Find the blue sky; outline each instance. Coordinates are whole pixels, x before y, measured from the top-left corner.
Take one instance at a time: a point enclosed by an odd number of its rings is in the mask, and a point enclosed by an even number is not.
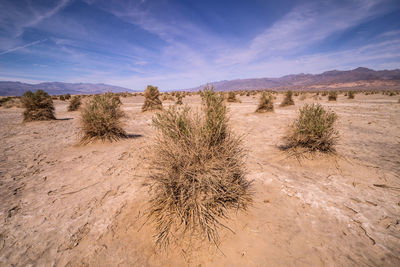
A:
[[[334,69],[346,70],[361,66],[376,69],[389,69],[400,68],[400,0],[311,1],[219,0],[136,0],[132,1],[112,0],[30,0],[1,0],[0,5],[0,80],[8,80],[35,83],[47,81],[107,83],[134,89],[144,89],[147,84],[157,85],[162,90],[180,89],[195,87],[208,82],[241,78],[278,77],[289,74],[302,73],[317,73]]]

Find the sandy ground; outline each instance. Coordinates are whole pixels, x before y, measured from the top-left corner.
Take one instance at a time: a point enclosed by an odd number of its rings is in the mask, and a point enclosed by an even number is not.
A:
[[[338,127],[340,138],[337,145],[337,156],[321,156],[311,159],[288,158],[279,148],[287,126],[296,116],[297,109],[304,104],[316,101],[311,98],[302,101],[295,97],[296,106],[281,108],[277,105],[282,97],[277,98],[274,114],[254,114],[259,97],[239,97],[242,102],[229,104],[231,124],[235,132],[245,136],[245,145],[248,151],[247,163],[248,179],[254,180],[254,205],[245,213],[233,213],[226,223],[235,232],[221,231],[221,242],[219,249],[206,243],[187,251],[185,244],[161,252],[154,248],[152,227],[144,221],[142,214],[149,196],[147,183],[147,148],[156,132],[151,126],[152,112],[141,113],[142,97],[122,98],[127,115],[126,130],[133,137],[114,143],[102,143],[78,146],[79,112],[66,112],[67,102],[55,101],[57,121],[22,123],[21,108],[0,109],[0,266],[400,266],[400,105],[397,97],[358,94],[354,100],[348,100],[342,94],[336,102],[327,102],[326,97],[318,102],[333,109],[339,116]],[[184,103],[197,107],[200,101],[198,96],[184,98]]]

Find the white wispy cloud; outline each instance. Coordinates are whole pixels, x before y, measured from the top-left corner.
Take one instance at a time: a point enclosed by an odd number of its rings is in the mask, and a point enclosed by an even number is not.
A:
[[[0,55],[8,54],[9,53],[26,48],[43,42],[47,40],[48,39],[41,39],[43,40],[39,40],[20,46],[16,47],[0,52]]]
[[[49,10],[44,11],[35,9],[34,6],[33,7],[29,1],[30,8],[32,11],[33,16],[32,19],[25,24],[22,25],[23,28],[27,27],[31,27],[38,24],[39,23],[45,19],[53,16],[56,14],[65,7],[68,6],[66,5],[72,1],[70,0],[61,0],[60,2],[56,4],[56,6]]]
[[[243,64],[249,63],[254,60],[259,60],[263,58],[272,57],[276,55],[285,56],[290,56],[302,54],[304,50],[330,36],[335,33],[343,31],[352,27],[372,17],[385,12],[386,10],[375,8],[381,4],[382,0],[372,0],[368,1],[355,1],[351,2],[347,5],[336,7],[331,6],[332,3],[326,2],[308,4],[294,7],[293,10],[274,23],[271,27],[266,28],[263,32],[253,38],[247,47],[239,48],[235,48],[228,50],[215,61],[220,64],[229,65],[238,63]]]
[[[14,47],[24,46],[23,35],[27,27],[34,27],[46,19],[54,16],[69,4],[73,0],[67,0],[55,1],[53,6],[43,5],[39,2],[33,1],[22,0],[20,1],[0,1],[0,29],[1,33],[0,40],[0,50],[10,50]]]

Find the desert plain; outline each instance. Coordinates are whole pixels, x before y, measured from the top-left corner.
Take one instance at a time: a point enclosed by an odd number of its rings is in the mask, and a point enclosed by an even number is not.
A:
[[[246,161],[247,179],[252,181],[254,203],[247,211],[232,212],[226,222],[230,229],[220,230],[220,244],[203,243],[188,250],[185,242],[161,251],[154,246],[154,231],[143,215],[149,196],[148,177],[149,173],[148,158],[156,132],[151,123],[154,112],[140,112],[144,99],[140,96],[121,98],[126,116],[123,123],[130,137],[116,142],[99,142],[87,145],[79,145],[79,111],[67,112],[68,102],[54,100],[57,120],[22,123],[22,108],[0,108],[0,266],[400,266],[400,111],[399,96],[356,94],[355,99],[348,99],[341,93],[336,101],[328,101],[326,97],[315,97],[310,92],[306,98],[294,97],[295,106],[278,107],[283,95],[279,94],[275,102],[275,112],[255,114],[259,96],[238,96],[242,103],[227,103],[229,109],[230,125],[235,133],[242,136],[247,154]],[[300,158],[292,157],[280,148],[287,128],[297,116],[299,108],[308,103],[319,103],[338,114],[337,128],[339,134],[334,155],[319,154]],[[200,109],[200,96],[185,96],[183,103],[195,109]],[[174,101],[162,101],[165,107],[173,105]]]

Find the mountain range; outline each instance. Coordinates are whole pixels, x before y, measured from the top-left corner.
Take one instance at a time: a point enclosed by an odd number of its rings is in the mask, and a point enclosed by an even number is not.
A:
[[[289,75],[278,78],[264,78],[242,79],[215,82],[209,83],[210,86],[214,86],[215,90],[220,91],[243,90],[266,89],[282,90],[293,89],[305,89],[308,87],[318,85],[326,85],[350,83],[364,81],[364,82],[379,81],[393,81],[400,86],[400,69],[390,70],[385,70],[377,71],[366,68],[360,67],[355,69],[347,71],[343,71],[335,70],[324,72],[320,74],[302,74]],[[190,90],[198,90],[206,85],[201,85],[200,87],[193,88]]]
[[[208,83],[210,86],[214,86],[217,91],[246,90],[264,89],[279,90],[303,90],[315,88],[319,90],[323,90],[325,85],[328,91],[329,86],[342,84],[342,87],[336,85],[336,88],[348,89],[355,87],[349,83],[358,82],[359,90],[375,82],[374,86],[380,86],[383,84],[388,89],[396,89],[400,90],[400,69],[374,71],[376,70],[360,67],[355,69],[347,71],[341,71],[337,70],[327,71],[320,74],[299,74],[289,75],[278,78],[261,78],[243,79],[227,80]],[[18,82],[6,81],[0,81],[0,96],[19,96],[29,90],[33,91],[38,89],[42,89],[52,95],[67,94],[97,94],[107,92],[136,92],[133,90],[122,87],[104,84],[79,83],[48,82],[36,84],[30,84]],[[204,87],[205,84],[195,88],[185,89],[191,91],[196,91]],[[376,84],[379,81],[384,83]]]
[[[117,86],[110,85],[104,84],[80,83],[74,83],[52,82],[47,82],[36,84],[31,84],[18,82],[6,81],[0,81],[0,96],[19,96],[28,90],[33,91],[40,89],[44,90],[52,95],[68,94],[99,94],[107,92],[135,92],[130,89]]]

